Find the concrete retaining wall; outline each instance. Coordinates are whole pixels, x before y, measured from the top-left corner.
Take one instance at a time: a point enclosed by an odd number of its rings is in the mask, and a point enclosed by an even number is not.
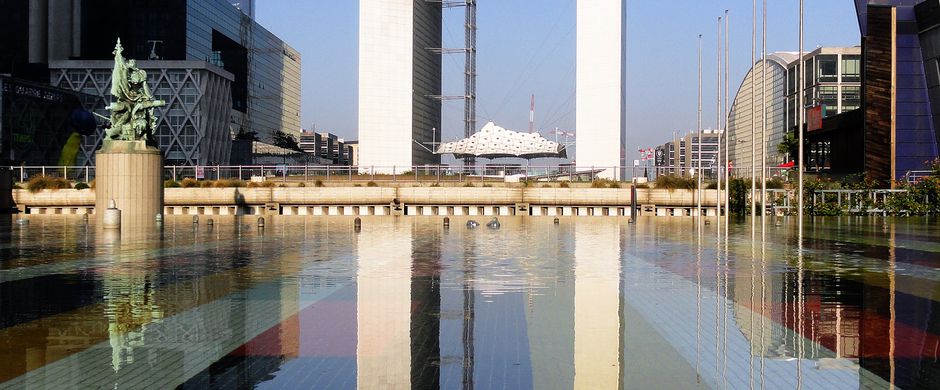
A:
[[[379,187],[287,187],[279,188],[165,188],[165,214],[216,214],[351,215],[389,215],[393,213],[389,206],[396,198],[408,215],[512,215],[523,213],[528,215],[615,216],[630,216],[630,189],[563,188],[417,187],[399,188]],[[89,190],[45,190],[34,193],[24,190],[13,190],[14,200],[20,211],[35,214],[61,214],[94,213],[95,191]],[[694,216],[696,190],[637,189],[637,205],[645,215],[672,216]],[[709,208],[708,215],[713,215],[718,190],[703,190],[702,206]]]

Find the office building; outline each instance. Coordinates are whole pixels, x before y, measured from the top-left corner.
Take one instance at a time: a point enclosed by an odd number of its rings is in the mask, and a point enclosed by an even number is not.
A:
[[[298,145],[303,152],[309,156],[308,163],[318,165],[332,165],[355,166],[354,148],[353,144],[358,145],[358,141],[347,141],[334,134],[326,132],[311,132],[303,131],[299,139]]]
[[[921,1],[909,0],[855,0],[862,40],[862,63],[863,149],[863,168],[867,176],[884,184],[903,179],[907,172],[926,168],[925,162],[937,158],[940,138],[940,77],[936,60],[940,54],[940,36],[938,32],[940,5],[936,0]]]
[[[677,135],[670,141],[655,148],[655,164],[658,175],[669,175],[688,176],[699,170],[703,171],[706,178],[716,178],[717,169],[720,165],[718,161],[718,147],[723,138],[721,137],[722,131],[708,129],[701,131],[701,144],[697,132],[692,132],[681,138]],[[698,152],[701,147],[701,154]]]
[[[230,115],[226,122],[229,133],[255,132],[261,140],[269,142],[275,130],[298,136],[300,128],[300,54],[252,19],[253,1],[238,2],[243,12],[226,0],[140,0],[131,2],[119,0],[104,0],[93,3],[79,0],[37,0],[33,1],[3,2],[0,11],[24,17],[12,21],[18,28],[9,35],[0,35],[0,47],[4,47],[0,60],[0,73],[9,73],[43,82],[50,81],[50,65],[64,61],[111,61],[115,41],[120,37],[125,50],[123,56],[141,61],[207,61],[231,74],[230,101]],[[179,63],[166,66],[150,65],[150,69],[180,69]],[[61,74],[60,69],[51,69],[53,83]],[[85,148],[94,147],[100,142],[86,139]],[[166,110],[158,110],[157,116],[167,115]],[[77,69],[77,63],[69,63],[69,69]],[[95,65],[86,67],[89,71],[100,68]]]
[[[61,165],[74,166],[80,143],[81,136],[94,130],[95,124],[93,118],[88,117],[89,124],[83,127],[76,119],[88,115],[83,108],[83,100],[88,97],[72,91],[51,87],[37,83],[0,76],[0,164],[9,165]]]
[[[438,164],[441,158],[430,151],[437,129],[441,128],[441,102],[431,97],[441,94],[441,55],[429,49],[442,47],[442,3],[408,0],[359,0],[359,139],[361,147],[360,167],[373,167],[378,172],[406,171],[415,165]]]
[[[777,145],[782,142],[788,129],[786,116],[787,108],[786,91],[787,67],[798,59],[797,53],[779,53],[768,54],[766,72],[762,61],[758,60],[749,71],[734,97],[728,119],[729,141],[730,150],[729,159],[737,171],[749,173],[751,166],[760,169],[761,148],[767,148],[766,164],[772,167],[781,164],[788,156],[777,155]],[[766,116],[766,132],[764,142],[759,141],[762,129],[761,102],[761,95],[765,88],[766,93],[762,100],[767,107]],[[752,164],[752,147],[755,152]]]
[[[767,55],[767,68],[764,72],[762,61],[758,61],[747,74],[736,94],[728,119],[730,152],[729,156],[734,166],[741,174],[749,176],[751,167],[759,170],[762,150],[766,147],[765,162],[767,167],[773,168],[797,158],[789,153],[782,154],[778,152],[778,147],[785,139],[788,132],[795,134],[797,126],[797,79],[798,53],[779,52]],[[815,115],[808,116],[807,132],[820,136],[819,141],[812,144],[814,152],[807,158],[817,170],[823,170],[830,159],[833,146],[828,136],[822,136],[822,120],[860,108],[861,51],[860,47],[823,47],[802,55],[806,68],[804,105]],[[764,142],[752,143],[753,139],[761,136],[762,124],[760,94],[766,93],[763,100],[767,108],[765,117],[766,125]],[[752,161],[752,149],[755,153]]]
[[[623,179],[625,172],[617,167],[626,166],[625,159],[625,16],[626,8],[624,0],[577,1],[576,120],[576,162],[579,167],[612,167],[602,173],[601,177]]]
[[[233,109],[231,89],[234,77],[231,73],[204,61],[138,61],[137,66],[147,72],[150,88],[155,98],[167,102],[166,106],[158,108],[155,136],[167,165],[225,165],[229,163],[232,149],[232,137],[229,124]],[[52,61],[49,65],[52,73],[51,84],[57,87],[81,92],[95,98],[86,103],[86,108],[102,117],[109,117],[110,113],[106,108],[111,100],[110,89],[113,61],[67,61]],[[94,155],[103,142],[103,129],[99,129],[98,134],[85,137],[75,163],[80,166],[94,165]]]

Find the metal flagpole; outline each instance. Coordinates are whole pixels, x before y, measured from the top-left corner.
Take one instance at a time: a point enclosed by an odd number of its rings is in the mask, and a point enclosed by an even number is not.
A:
[[[751,80],[751,158],[751,165],[750,169],[751,177],[751,202],[752,230],[755,225],[754,217],[756,216],[756,184],[755,180],[756,158],[756,119],[757,119],[755,106],[756,98],[755,83],[757,75],[756,69],[752,67]],[[752,40],[751,63],[753,67],[755,63],[755,55],[757,47],[756,29],[757,17],[756,19],[757,7],[757,0],[753,0],[752,19]]]
[[[799,95],[797,108],[798,126],[797,130],[798,134],[798,192],[798,217],[801,224],[804,210],[804,178],[803,174],[804,170],[804,146],[803,142],[804,112],[804,79],[805,75],[804,46],[804,0],[799,0],[799,41],[798,84],[797,91]]]
[[[762,182],[761,189],[761,212],[762,222],[766,215],[767,179],[767,168],[766,164],[767,150],[767,141],[766,137],[767,123],[766,81],[767,61],[767,48],[766,44],[767,32],[767,0],[763,0],[762,23],[762,56],[762,77],[761,108],[762,114],[761,141],[762,145],[761,150],[761,173],[760,177]]]
[[[725,111],[723,112],[724,120],[724,127],[722,131],[720,128],[719,143],[724,135],[724,144],[725,154],[724,152],[723,170],[725,171],[724,194],[725,217],[730,218],[729,200],[730,180],[729,159],[730,155],[729,140],[727,136],[728,128],[728,120],[730,105],[729,85],[730,73],[730,51],[729,10],[725,10],[725,66],[724,103]],[[725,230],[727,234],[729,224],[725,223]]]
[[[698,132],[701,133],[702,129],[702,35],[699,33],[698,65],[698,97],[697,120],[697,124]],[[702,205],[701,201],[702,193],[702,179],[701,172],[698,172],[697,191],[696,197],[697,201],[697,214],[700,218],[702,215]],[[677,156],[679,151],[678,141],[674,145]],[[676,156],[674,165],[678,165],[680,159]],[[701,146],[699,149],[699,160],[701,157]]]
[[[722,160],[722,153],[720,129],[722,128],[722,123],[721,119],[722,111],[722,94],[721,90],[722,70],[721,66],[722,64],[722,17],[718,17],[717,58],[717,88],[716,131],[719,132],[717,151],[716,164],[720,164]],[[720,217],[722,213],[722,198],[721,193],[722,185],[721,168],[716,169],[717,177],[716,206],[716,216],[719,217],[719,227],[720,225]],[[701,142],[701,134],[699,136]]]

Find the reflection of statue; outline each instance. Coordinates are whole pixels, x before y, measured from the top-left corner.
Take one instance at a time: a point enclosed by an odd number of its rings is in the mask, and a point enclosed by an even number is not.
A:
[[[138,140],[143,140],[152,145],[157,146],[153,135],[156,124],[156,118],[153,113],[153,108],[165,106],[165,101],[154,99],[147,84],[147,75],[145,71],[136,67],[136,63],[133,59],[126,61],[122,56],[123,48],[119,38],[114,51],[115,61],[112,77],[111,93],[116,100],[107,107],[111,112],[111,128],[107,130],[107,139],[131,141]]]

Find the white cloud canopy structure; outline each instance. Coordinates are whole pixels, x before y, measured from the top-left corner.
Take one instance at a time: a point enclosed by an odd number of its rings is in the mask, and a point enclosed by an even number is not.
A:
[[[470,157],[491,158],[507,158],[511,157],[527,159],[540,158],[567,158],[565,145],[548,140],[536,133],[524,133],[507,130],[496,125],[492,122],[488,122],[481,130],[468,138],[452,142],[440,144],[436,152],[440,154],[452,154],[458,158]]]

